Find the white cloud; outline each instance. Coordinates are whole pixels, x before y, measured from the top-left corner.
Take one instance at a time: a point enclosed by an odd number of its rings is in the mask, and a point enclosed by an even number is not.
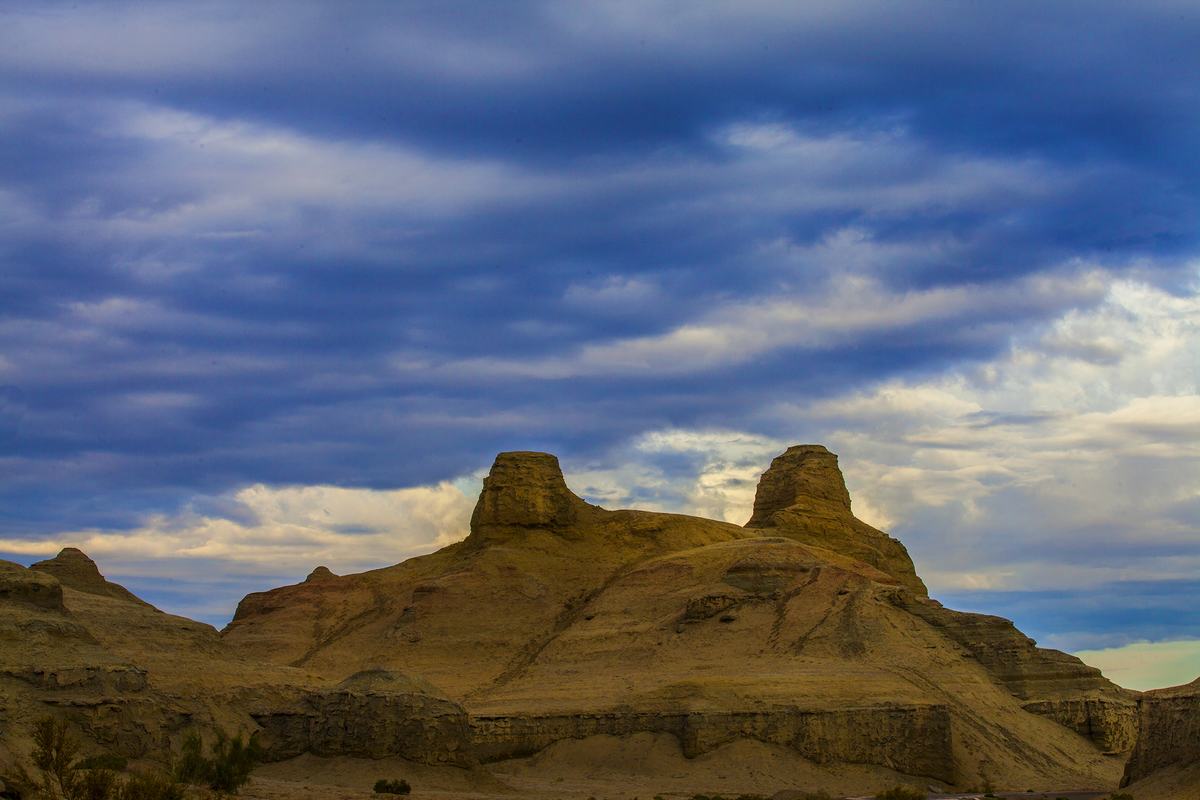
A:
[[[446,376],[520,376],[536,378],[560,378],[603,375],[687,375],[754,361],[778,350],[823,348],[843,344],[862,336],[903,331],[911,327],[984,321],[1039,311],[1043,313],[1070,304],[1090,304],[1102,298],[1107,284],[1103,273],[1097,270],[1083,270],[1060,275],[1037,275],[1003,287],[972,285],[893,292],[873,276],[848,274],[819,292],[786,294],[724,305],[703,316],[663,333],[581,346],[574,354],[533,360],[469,359],[456,361],[434,368]],[[392,365],[399,370],[415,368],[425,372],[427,364],[412,365],[399,355]]]
[[[204,226],[211,233],[235,233],[241,237],[263,232],[260,225],[271,220],[268,209],[284,212],[314,204],[344,212],[378,210],[421,218],[462,211],[476,204],[510,199],[532,191],[544,191],[558,185],[549,178],[539,178],[496,161],[435,157],[395,143],[322,139],[283,128],[236,120],[228,121],[168,108],[132,103],[108,107],[108,135],[134,140],[146,145],[146,166],[162,182],[193,194],[195,199],[152,215],[126,216],[121,221],[130,233],[147,233],[157,224]],[[246,220],[254,220],[255,228],[245,229]]]
[[[564,293],[564,300],[567,304],[595,311],[626,313],[642,309],[654,302],[661,302],[663,298],[658,288],[652,281],[638,277],[621,275],[610,275],[601,281],[590,283],[572,283]]]
[[[352,489],[329,486],[270,487],[262,485],[247,486],[211,504],[194,503],[192,508],[173,515],[152,515],[137,529],[119,532],[88,530],[66,532],[47,540],[0,538],[1,551],[47,558],[66,546],[77,546],[105,566],[116,565],[117,574],[139,575],[139,564],[152,564],[157,575],[190,577],[192,561],[220,562],[226,574],[304,574],[321,563],[339,574],[386,566],[436,549],[465,537],[475,498],[464,491],[471,481],[391,490]],[[203,506],[224,505],[226,512],[195,510]]]
[[[632,506],[645,509],[684,513],[741,524],[749,518],[758,477],[771,459],[786,447],[782,442],[767,437],[734,431],[712,430],[696,431],[667,429],[647,433],[637,438],[618,456],[620,463],[614,467],[571,474],[590,487],[595,496],[604,498],[613,506]],[[681,475],[655,465],[664,455],[668,461],[675,457],[685,457],[696,468],[693,473]],[[647,495],[656,499],[647,503]]]
[[[839,453],[858,516],[901,537],[916,557],[920,572],[935,591],[1082,589],[1119,582],[1191,579],[1200,565],[1196,535],[1200,522],[1200,295],[1174,295],[1128,279],[1112,283],[1093,309],[1069,312],[1050,324],[1022,331],[1009,351],[991,362],[951,370],[922,380],[898,380],[824,401],[780,405],[753,421],[759,429],[804,431],[803,436],[770,436],[735,430],[668,429],[646,433],[598,464],[567,474],[593,497],[608,504],[692,513],[740,523],[748,518],[757,477],[786,445],[816,440]]]
[[[1023,332],[1004,356],[980,366],[958,369],[924,380],[895,381],[812,405],[786,405],[775,410],[776,419],[824,429],[826,442],[841,454],[851,488],[901,531],[932,586],[943,588],[1047,588],[1094,585],[1113,580],[1158,579],[1193,568],[1200,494],[1200,295],[1173,295],[1133,280],[1113,281],[1102,303],[1089,310],[1072,310],[1048,326]]]
[[[1188,640],[1153,642],[1138,642],[1119,647],[1094,650],[1080,650],[1073,653],[1085,662],[1100,669],[1109,679],[1126,688],[1141,690],[1178,686],[1195,680],[1200,672],[1200,640]]]

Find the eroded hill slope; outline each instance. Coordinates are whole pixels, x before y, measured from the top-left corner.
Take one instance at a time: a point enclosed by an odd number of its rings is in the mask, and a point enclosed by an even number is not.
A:
[[[952,784],[1114,785],[1135,730],[1135,698],[1071,656],[1038,647],[1004,619],[950,611],[929,598],[902,544],[855,518],[836,457],[818,445],[792,447],[773,462],[759,484],[753,516],[746,527],[692,517],[636,511],[608,511],[586,503],[569,490],[553,456],[534,452],[500,454],[483,486],[468,539],[436,553],[361,575],[316,574],[304,583],[246,597],[222,639],[238,652],[339,680],[363,669],[385,669],[421,676],[468,709],[476,753],[488,760],[533,752],[554,742],[602,734],[670,733],[693,755],[736,739],[784,744],[816,762],[877,764]]]

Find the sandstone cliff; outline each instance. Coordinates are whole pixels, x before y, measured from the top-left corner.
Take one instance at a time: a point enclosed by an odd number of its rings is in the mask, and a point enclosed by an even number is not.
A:
[[[476,754],[485,760],[532,753],[554,742],[603,735],[672,734],[692,756],[734,739],[785,745],[817,763],[875,764],[950,783],[1115,785],[1122,760],[1103,755],[1127,750],[1132,741],[1134,697],[1069,655],[1038,648],[1004,619],[949,611],[930,599],[901,543],[855,518],[836,457],[820,446],[790,447],[764,473],[747,527],[679,515],[601,509],[571,493],[553,456],[540,453],[502,453],[485,481],[467,540],[436,553],[362,575],[331,576],[246,597],[222,639],[239,651],[339,680],[357,671],[382,668],[426,678],[467,710]]]
[[[1200,678],[1184,686],[1145,692],[1138,701],[1138,732],[1136,744],[1126,768],[1121,785],[1170,782],[1170,778],[1183,774],[1191,775],[1193,792],[1200,796]]]

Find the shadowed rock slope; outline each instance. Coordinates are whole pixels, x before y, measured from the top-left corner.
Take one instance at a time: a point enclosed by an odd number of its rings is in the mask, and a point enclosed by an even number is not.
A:
[[[1145,692],[1139,699],[1139,727],[1136,745],[1127,766],[1122,786],[1132,786],[1138,797],[1168,797],[1182,800],[1200,797],[1200,678],[1188,685]]]
[[[556,742],[602,735],[671,734],[689,757],[746,738],[788,747],[819,764],[871,764],[956,785],[1115,786],[1136,728],[1136,695],[1110,684],[1098,671],[1063,653],[1042,649],[1003,619],[948,610],[929,598],[902,544],[855,518],[836,456],[818,445],[793,447],[774,460],[759,484],[752,517],[745,527],[682,515],[601,509],[571,493],[553,456],[542,453],[501,453],[485,482],[465,541],[390,568],[338,577],[324,569],[303,583],[245,597],[221,642],[241,655],[340,681],[371,669],[420,676],[468,711],[473,750],[483,761],[530,754]]]
[[[269,758],[285,758],[302,751],[335,755],[377,755],[381,748],[427,763],[468,763],[469,731],[464,710],[425,684],[380,674],[337,684],[301,669],[252,660],[225,644],[213,627],[162,612],[102,576],[94,563],[78,550],[68,548],[55,558],[27,567],[0,560],[0,775],[28,756],[32,723],[48,714],[68,720],[91,751],[115,753],[130,758],[165,758],[187,733],[261,729]]]

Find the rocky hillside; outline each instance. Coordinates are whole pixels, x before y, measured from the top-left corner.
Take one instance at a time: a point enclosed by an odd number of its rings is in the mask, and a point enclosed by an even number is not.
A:
[[[302,752],[373,756],[382,749],[430,763],[467,763],[470,744],[465,711],[426,685],[392,676],[360,676],[335,684],[300,669],[253,661],[225,644],[213,627],[161,612],[119,586],[105,580],[93,562],[78,550],[67,549],[54,559],[26,567],[0,560],[0,775],[28,754],[31,724],[48,713],[71,721],[90,751],[112,753],[131,758],[165,756],[191,730],[262,730],[271,757],[282,758]]]
[[[772,463],[759,484],[752,518],[745,527],[687,516],[597,508],[571,493],[553,455],[509,452],[498,456],[480,494],[468,539],[428,556],[360,575],[315,574],[304,583],[246,597],[222,636],[223,644],[248,657],[308,671],[336,682],[363,670],[381,669],[422,677],[468,711],[474,752],[484,761],[529,754],[556,742],[600,735],[671,734],[691,756],[744,738],[786,746],[815,762],[883,765],[909,775],[958,784],[1115,786],[1136,727],[1136,699],[1070,655],[1040,648],[1001,618],[955,612],[930,599],[901,543],[855,518],[835,455],[812,445],[791,448]]]
[[[948,610],[929,597],[903,544],[857,519],[835,456],[819,445],[790,447],[762,475],[751,518],[745,526],[681,515],[608,510],[586,503],[569,489],[553,455],[502,452],[486,478],[466,539],[432,554],[364,574],[339,576],[320,566],[302,583],[246,596],[225,631],[163,613],[106,579],[87,556],[73,548],[28,568],[0,561],[0,770],[27,752],[31,722],[48,713],[69,719],[93,750],[162,758],[192,729],[257,730],[271,757],[403,758],[412,765],[489,765],[496,774],[527,776],[584,753],[632,753],[649,741],[669,780],[687,782],[688,764],[736,771],[750,752],[832,788],[871,775],[950,785],[1065,788],[1114,787],[1137,738],[1129,779],[1194,760],[1195,690],[1146,695],[1139,727],[1138,698],[1071,656],[1039,647],[1004,618]]]

